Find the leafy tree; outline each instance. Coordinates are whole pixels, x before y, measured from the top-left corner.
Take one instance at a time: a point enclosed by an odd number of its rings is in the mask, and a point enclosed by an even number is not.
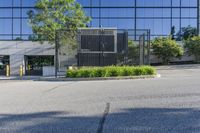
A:
[[[181,28],[181,29],[177,34],[177,40],[186,40],[190,38],[198,35],[197,28],[193,27],[192,28],[189,24],[189,26]]]
[[[171,58],[178,58],[182,56],[183,54],[183,48],[177,44],[175,40],[173,40],[169,37],[165,37],[161,38],[155,38],[151,43],[152,48],[155,55],[159,58],[161,58],[164,64],[168,64]]]
[[[75,1],[77,0],[38,0],[35,5],[35,9],[33,10],[29,10],[27,13],[29,17],[29,23],[32,28],[33,34],[34,35],[29,37],[30,40],[39,41],[42,43],[44,40],[50,42],[48,43],[53,44],[55,43],[56,35],[56,31],[61,30],[59,29],[65,30],[68,32],[59,33],[59,38],[62,40],[67,40],[67,42],[71,41],[75,38],[77,29],[82,27],[86,27],[86,25],[90,20],[90,18],[86,16],[80,4]]]
[[[196,36],[194,37],[193,37],[185,41],[185,48],[186,48],[188,53],[190,54],[188,55],[194,55],[196,60],[196,61],[200,61],[200,36]]]

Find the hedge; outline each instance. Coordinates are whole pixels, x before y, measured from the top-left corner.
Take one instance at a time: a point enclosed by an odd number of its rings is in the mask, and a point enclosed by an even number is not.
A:
[[[66,77],[71,78],[87,78],[104,77],[111,77],[128,76],[133,76],[150,75],[155,75],[156,73],[156,69],[150,66],[140,66],[136,67],[132,66],[109,66],[107,67],[86,67],[76,68],[78,69],[67,70]]]

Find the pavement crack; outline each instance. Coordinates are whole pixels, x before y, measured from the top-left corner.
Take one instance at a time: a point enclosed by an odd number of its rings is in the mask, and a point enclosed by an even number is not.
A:
[[[45,93],[43,94],[51,92],[59,88],[64,87],[69,87],[69,85],[74,85],[74,83],[69,83],[71,84],[66,84],[58,85],[49,89],[43,92]]]
[[[106,118],[109,113],[110,107],[110,103],[108,103],[107,102],[106,107],[104,111],[103,115],[99,122],[97,133],[103,133],[104,123],[105,125]]]
[[[66,86],[64,85],[60,85],[56,86],[44,92],[47,93],[53,91],[56,89],[60,88],[61,87]]]

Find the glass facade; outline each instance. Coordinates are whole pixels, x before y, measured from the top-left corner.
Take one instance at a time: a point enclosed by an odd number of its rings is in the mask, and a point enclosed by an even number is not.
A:
[[[158,36],[168,36],[171,31],[171,27],[175,26],[175,31],[176,33],[180,31],[182,27],[191,26],[197,28],[198,14],[198,0],[76,0],[84,7],[85,13],[89,16],[91,16],[92,20],[88,25],[90,27],[115,27],[119,29],[150,29],[151,33],[151,38]],[[33,9],[34,4],[37,0],[0,0],[0,40],[14,40],[18,38],[26,40],[28,36],[32,34],[32,30],[28,24],[28,17],[26,13],[28,10]]]

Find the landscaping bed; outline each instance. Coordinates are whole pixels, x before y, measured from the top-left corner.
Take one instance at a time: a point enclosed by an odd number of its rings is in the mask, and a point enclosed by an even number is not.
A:
[[[156,69],[154,67],[148,66],[114,66],[109,66],[107,67],[86,67],[76,68],[68,70],[67,69],[66,77],[69,78],[100,78],[117,77],[124,77],[141,76],[147,76],[156,75]]]

